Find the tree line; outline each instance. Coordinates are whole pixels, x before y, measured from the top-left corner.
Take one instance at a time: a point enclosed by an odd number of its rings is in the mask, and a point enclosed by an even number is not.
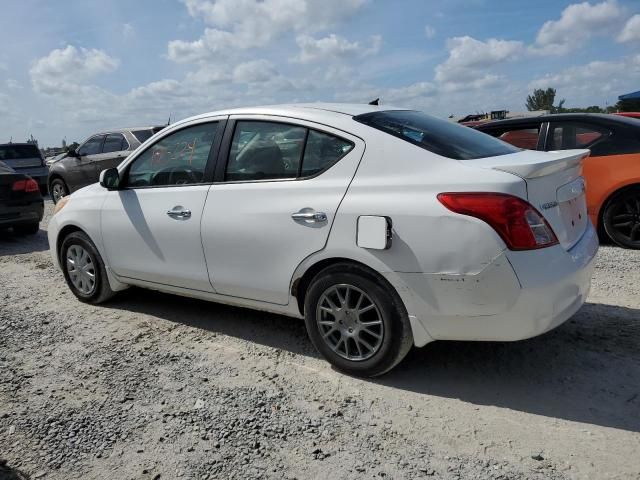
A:
[[[615,105],[604,108],[596,105],[589,106],[585,108],[564,108],[565,99],[560,100],[555,106],[556,89],[552,88],[545,89],[534,89],[533,93],[527,96],[526,103],[526,107],[528,111],[546,110],[552,113],[607,113],[640,111],[640,100],[630,100],[618,101]]]

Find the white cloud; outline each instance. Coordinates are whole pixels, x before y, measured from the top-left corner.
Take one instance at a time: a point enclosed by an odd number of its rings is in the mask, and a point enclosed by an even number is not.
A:
[[[600,96],[616,95],[635,88],[640,82],[640,54],[630,57],[612,61],[596,61],[583,65],[573,66],[559,72],[537,78],[530,82],[529,89],[554,87],[558,90],[558,95],[566,98],[573,104],[598,104]],[[619,74],[624,71],[624,75]]]
[[[168,47],[168,58],[178,62],[204,61],[208,58],[228,54],[232,51],[264,47],[279,36],[291,32],[311,32],[323,30],[345,19],[363,6],[367,0],[325,0],[321,1],[310,0],[183,0],[191,16],[201,18],[209,25],[200,39],[191,42],[180,40],[170,41]]]
[[[380,49],[382,42],[382,38],[378,35],[370,37],[370,46],[363,46],[357,41],[351,42],[344,38],[335,34],[331,34],[323,38],[317,39],[307,35],[300,35],[295,39],[300,49],[299,55],[293,60],[302,63],[306,63],[327,61],[365,56],[377,53]]]
[[[473,82],[490,70],[496,65],[511,60],[517,59],[524,50],[523,42],[494,39],[490,39],[485,42],[467,36],[463,37],[455,37],[448,40],[447,45],[449,56],[445,62],[437,66],[435,70],[435,79],[439,82],[444,83],[448,82],[457,83]]]
[[[16,80],[12,78],[8,78],[5,83],[6,83],[7,88],[11,90],[18,90],[24,88],[22,84]]]
[[[124,23],[122,26],[122,34],[125,39],[129,39],[133,37],[135,34],[135,28],[129,23]]]
[[[636,14],[629,19],[620,33],[617,38],[617,42],[623,42],[640,41],[640,14]]]
[[[426,38],[431,39],[435,37],[437,32],[436,33],[436,29],[432,26],[430,25],[426,25],[424,30],[425,36]]]
[[[54,49],[46,56],[36,60],[29,72],[32,84],[36,92],[54,94],[64,91],[73,90],[73,86],[81,83],[99,74],[111,72],[119,66],[119,60],[112,57],[100,50],[79,48],[69,45],[63,49]]]
[[[593,36],[610,34],[619,29],[624,13],[615,0],[609,0],[593,5],[587,2],[572,4],[565,8],[561,14],[560,19],[545,22],[537,34],[535,43],[532,47],[532,52],[548,55],[563,55],[583,45]]]

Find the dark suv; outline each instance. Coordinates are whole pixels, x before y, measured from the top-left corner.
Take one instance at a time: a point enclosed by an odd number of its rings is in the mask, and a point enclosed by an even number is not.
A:
[[[35,144],[27,143],[10,143],[6,144],[0,144],[0,162],[3,162],[17,173],[28,176],[34,179],[38,184],[42,194],[46,196],[47,188],[48,167],[45,164],[42,154]]]
[[[51,165],[48,178],[49,190],[54,203],[63,197],[85,186],[97,182],[101,171],[118,166],[129,154],[153,135],[163,129],[163,126],[146,127],[114,130],[96,134],[90,137],[75,150],[70,150],[65,158]]]

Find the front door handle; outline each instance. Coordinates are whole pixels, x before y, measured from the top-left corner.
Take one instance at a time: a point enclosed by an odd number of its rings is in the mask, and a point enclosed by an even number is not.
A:
[[[172,218],[179,219],[187,219],[191,217],[191,211],[180,206],[178,206],[173,208],[173,209],[166,212],[168,216]]]
[[[312,209],[306,208],[298,212],[292,214],[291,216],[293,220],[308,223],[322,223],[327,221],[327,217],[326,213],[322,212],[316,212]]]

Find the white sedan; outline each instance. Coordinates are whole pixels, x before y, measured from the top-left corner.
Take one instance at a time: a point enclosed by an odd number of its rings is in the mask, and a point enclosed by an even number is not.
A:
[[[103,170],[99,182],[60,200],[48,228],[52,254],[73,293],[82,301],[99,304],[131,285],[303,318],[313,344],[326,359],[342,371],[364,376],[380,375],[394,367],[414,345],[419,347],[435,340],[519,340],[541,334],[563,323],[581,307],[588,293],[598,240],[587,215],[581,163],[589,151],[536,152],[517,149],[485,134],[414,111],[365,105],[312,104],[236,109],[200,115],[171,125],[145,142],[116,169]]]

